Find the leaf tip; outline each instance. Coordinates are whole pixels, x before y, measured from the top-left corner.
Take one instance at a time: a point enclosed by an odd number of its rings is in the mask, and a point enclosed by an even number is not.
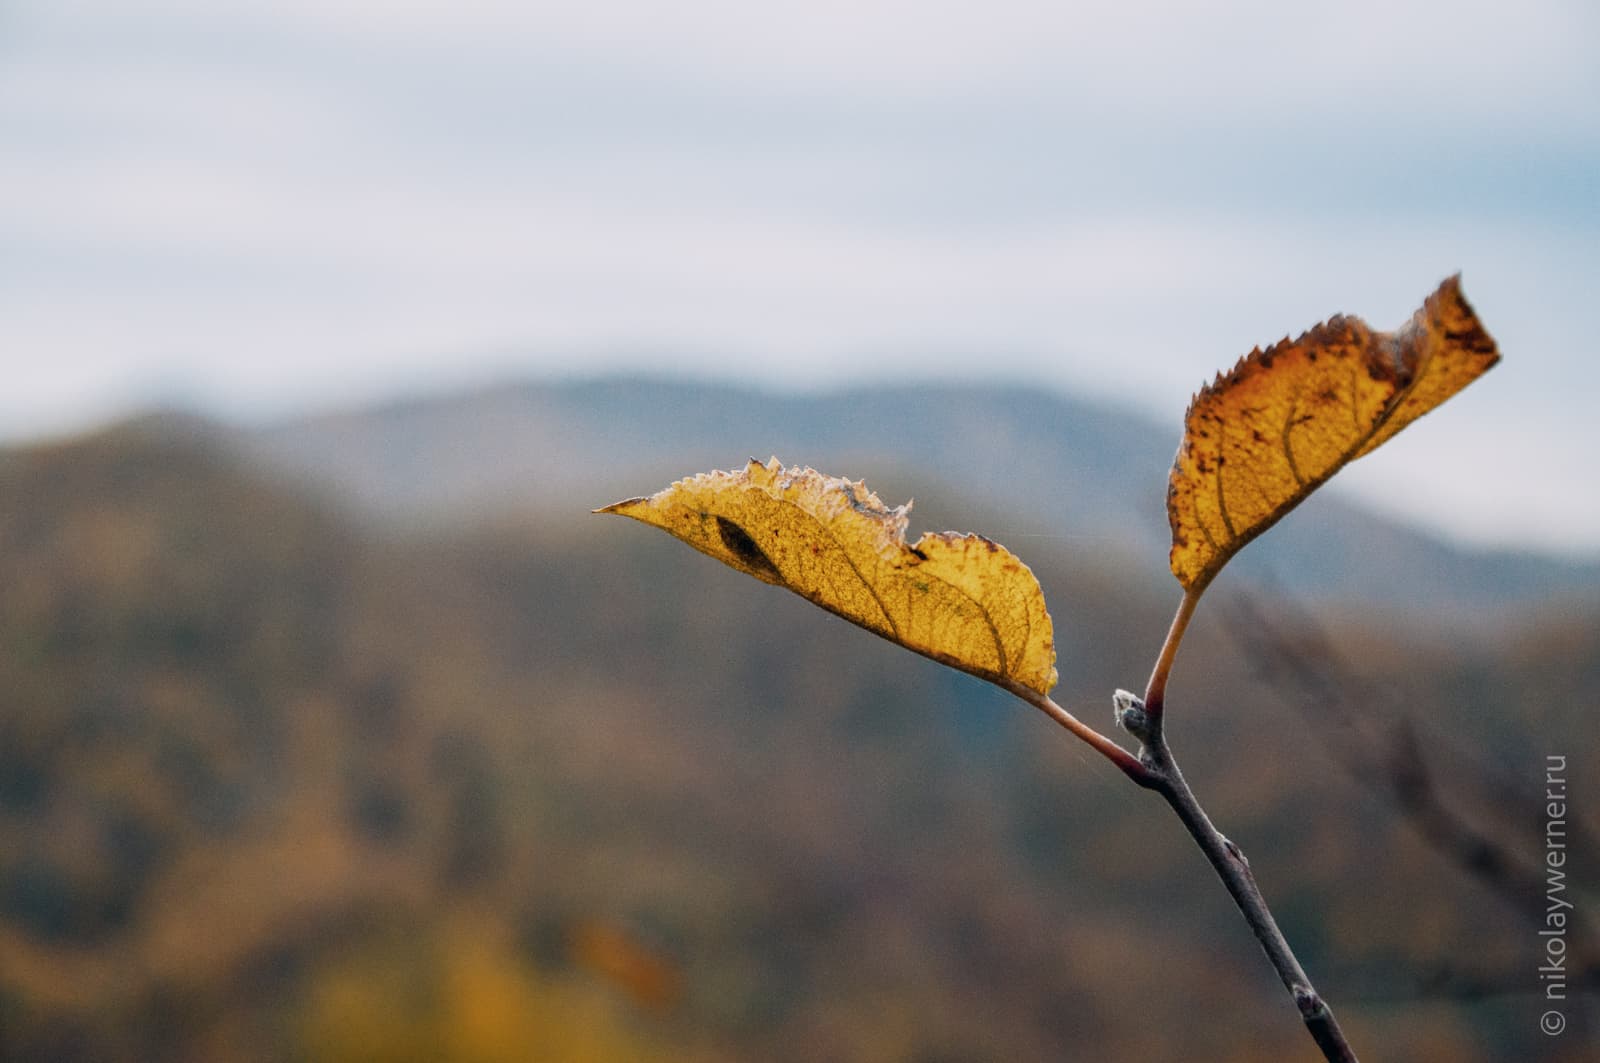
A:
[[[611,504],[606,506],[591,510],[591,514],[617,514],[626,515],[627,510],[648,502],[648,498],[644,496],[635,496]]]
[[[1445,279],[1425,302],[1422,314],[1438,323],[1438,328],[1451,341],[1460,345],[1481,360],[1480,375],[1499,362],[1501,355],[1493,338],[1484,328],[1476,313],[1461,289],[1461,274],[1459,271]]]

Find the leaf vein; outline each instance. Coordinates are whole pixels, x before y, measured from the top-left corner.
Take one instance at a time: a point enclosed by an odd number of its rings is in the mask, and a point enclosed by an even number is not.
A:
[[[1299,487],[1304,488],[1307,481],[1300,471],[1294,454],[1291,433],[1296,421],[1296,416],[1303,387],[1296,387],[1291,395],[1281,432],[1281,445],[1288,463],[1290,471]],[[1269,499],[1268,508],[1272,508]]]
[[[1219,512],[1230,542],[1237,537],[1228,508],[1224,487],[1224,471],[1228,467],[1220,455],[1216,467],[1217,499]]]
[[[895,640],[900,642],[901,638],[898,626],[873,585],[863,574],[843,544],[829,528],[814,516],[808,513],[802,507],[786,502],[790,507],[803,515],[817,527],[822,536],[833,543],[849,568],[878,607]]]
[[[994,641],[999,663],[999,673],[1002,678],[1010,678],[1010,666],[1002,638],[992,616],[982,603],[948,581],[934,574],[926,573],[926,577],[950,588],[953,592],[971,602],[984,621]]]

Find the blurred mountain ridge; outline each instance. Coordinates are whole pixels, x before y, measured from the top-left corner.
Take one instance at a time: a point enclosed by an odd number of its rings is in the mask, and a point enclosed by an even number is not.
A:
[[[284,421],[239,433],[243,453],[380,520],[445,524],[516,511],[549,520],[657,489],[682,476],[771,456],[867,482],[891,506],[916,494],[912,528],[981,531],[1026,555],[1028,540],[1057,538],[1092,553],[1115,554],[1163,572],[1166,564],[1165,477],[1179,438],[1178,417],[1167,427],[1114,405],[1034,389],[938,385],[863,388],[817,395],[767,393],[723,384],[621,377],[566,382],[524,383],[413,399]],[[1325,487],[1234,560],[1229,578],[1268,583],[1300,596],[1416,611],[1457,612],[1526,605],[1550,595],[1600,593],[1600,565],[1516,551],[1470,549],[1372,512]],[[942,496],[961,499],[970,508],[952,513]]]

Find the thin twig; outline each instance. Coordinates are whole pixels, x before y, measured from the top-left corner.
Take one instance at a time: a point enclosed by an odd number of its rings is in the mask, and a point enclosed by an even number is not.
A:
[[[1154,667],[1143,701],[1121,690],[1116,695],[1118,724],[1143,743],[1139,757],[1146,775],[1137,782],[1162,794],[1212,865],[1292,997],[1309,1033],[1330,1063],[1355,1063],[1356,1057],[1330,1007],[1317,992],[1274,919],[1258,887],[1243,852],[1216,829],[1188,785],[1165,738],[1163,719],[1165,687],[1178,649],[1205,585],[1199,584],[1186,589]]]
[[[1018,684],[1006,684],[1013,693],[1039,709],[1113,763],[1139,786],[1159,792],[1167,801],[1216,871],[1294,1000],[1308,1030],[1329,1063],[1358,1063],[1330,1008],[1314,988],[1272,916],[1241,850],[1215,828],[1186,782],[1166,741],[1159,717],[1151,717],[1136,697],[1118,691],[1118,722],[1144,744],[1138,757],[1061,707],[1048,696]],[[1169,637],[1169,645],[1175,646],[1196,596],[1187,596],[1174,627],[1178,638]]]
[[[1157,779],[1153,787],[1168,801],[1227,889],[1292,998],[1312,1038],[1330,1063],[1356,1063],[1357,1058],[1329,1006],[1315,989],[1275,921],[1259,889],[1242,850],[1217,830],[1189,788],[1158,724],[1148,738],[1141,758]]]

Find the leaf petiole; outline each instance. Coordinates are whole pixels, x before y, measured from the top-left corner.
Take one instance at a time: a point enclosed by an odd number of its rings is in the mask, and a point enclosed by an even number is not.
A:
[[[1163,711],[1165,689],[1170,671],[1179,646],[1206,584],[1200,583],[1186,590],[1174,617],[1151,674],[1143,700],[1145,711],[1153,726],[1159,729]]]
[[[1140,787],[1152,788],[1156,785],[1154,774],[1135,754],[1122,747],[1111,738],[1080,720],[1047,695],[1021,684],[1005,683],[1004,688],[1035,707],[1105,757]]]

